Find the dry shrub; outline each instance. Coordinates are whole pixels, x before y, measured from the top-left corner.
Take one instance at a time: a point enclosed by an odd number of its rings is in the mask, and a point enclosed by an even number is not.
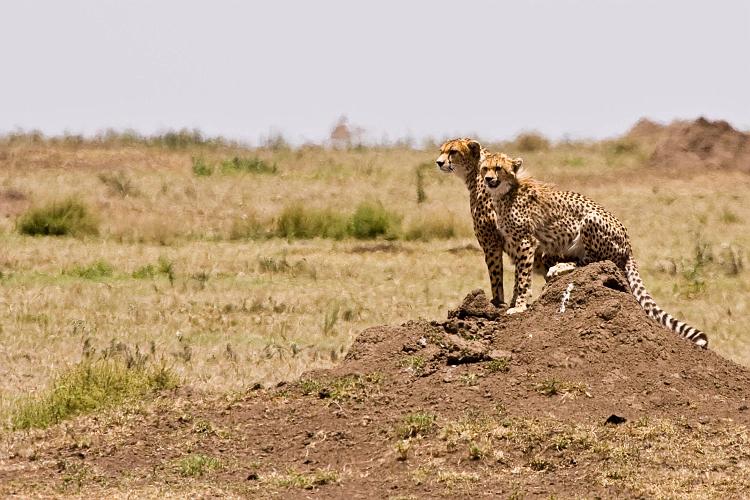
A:
[[[510,146],[513,149],[520,152],[532,152],[545,151],[549,149],[551,145],[549,140],[541,134],[537,132],[523,132],[518,135]]]

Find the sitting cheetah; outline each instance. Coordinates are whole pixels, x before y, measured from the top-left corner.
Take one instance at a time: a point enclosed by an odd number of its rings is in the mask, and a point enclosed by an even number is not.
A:
[[[611,260],[625,273],[631,291],[649,317],[701,347],[707,347],[708,339],[704,333],[676,319],[658,307],[643,285],[625,228],[614,216],[588,198],[573,192],[562,192],[528,177],[522,167],[522,158],[512,159],[503,154],[488,154],[483,159],[480,172],[494,201],[498,217],[498,227],[507,243],[506,250],[514,260],[516,268],[517,297],[508,314],[524,311],[531,293],[530,269],[533,265],[534,256],[539,250],[569,258],[581,265],[604,260]]]
[[[480,161],[488,153],[477,140],[466,138],[448,140],[440,147],[440,154],[436,161],[438,168],[445,173],[453,173],[464,181],[469,191],[470,208],[475,234],[484,254],[490,278],[493,298],[492,303],[496,306],[504,305],[503,270],[502,252],[504,248],[502,236],[498,230],[497,219],[493,202],[480,175],[479,168]],[[555,264],[558,260],[539,255],[537,259],[537,271],[545,271],[550,265]],[[516,302],[515,294],[511,303]]]

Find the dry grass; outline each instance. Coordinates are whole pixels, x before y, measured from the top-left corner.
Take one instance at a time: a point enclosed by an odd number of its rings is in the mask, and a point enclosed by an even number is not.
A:
[[[441,476],[471,476],[473,471],[464,470],[471,461],[486,465],[485,473],[507,481],[509,475],[520,481],[542,471],[565,470],[576,466],[578,478],[602,487],[627,488],[635,496],[663,498],[710,497],[728,493],[735,495],[746,490],[750,485],[742,471],[742,461],[750,458],[750,438],[746,428],[727,422],[695,427],[681,420],[642,420],[617,426],[583,425],[549,419],[511,418],[488,414],[468,413],[459,419],[443,421],[435,441],[411,442],[411,453],[416,456],[433,457],[448,453],[462,471],[451,468],[453,461],[428,459],[421,464],[414,460],[419,482],[441,482]]]
[[[450,251],[474,243],[465,189],[457,179],[421,167],[433,160],[436,152],[401,149],[369,149],[334,151],[315,147],[248,150],[220,143],[174,147],[139,144],[20,141],[0,143],[0,237],[4,250],[0,260],[0,296],[6,312],[0,325],[0,407],[24,392],[42,390],[61,369],[80,360],[85,350],[100,352],[119,344],[166,358],[186,384],[217,391],[294,378],[307,369],[336,363],[358,331],[367,326],[419,317],[441,317],[471,289],[489,286],[481,253]],[[533,175],[590,196],[615,213],[628,226],[647,287],[665,309],[707,331],[715,350],[742,363],[750,364],[750,328],[747,250],[750,246],[750,178],[735,173],[674,175],[643,168],[644,151],[617,143],[562,145],[523,153]],[[351,238],[298,240],[269,237],[285,209],[294,205],[351,216],[361,202],[383,207],[401,220],[398,234],[376,228],[372,234],[382,240],[366,243]],[[16,229],[16,218],[31,207],[66,198],[82,200],[100,220],[100,235],[83,238],[21,236]],[[251,157],[253,164],[275,166],[259,174],[251,167],[223,173],[220,164]],[[193,173],[193,157],[215,166],[212,176]],[[510,294],[512,279],[508,265],[506,295]]]

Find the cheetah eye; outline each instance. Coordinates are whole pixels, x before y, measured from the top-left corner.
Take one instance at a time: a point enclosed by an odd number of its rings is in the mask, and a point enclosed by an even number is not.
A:
[[[450,149],[452,150],[449,150],[448,154],[450,155],[457,154],[458,151],[454,149]]]

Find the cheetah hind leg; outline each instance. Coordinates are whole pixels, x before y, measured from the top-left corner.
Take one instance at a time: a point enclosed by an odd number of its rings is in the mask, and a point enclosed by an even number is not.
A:
[[[569,273],[576,269],[577,265],[573,262],[561,262],[551,267],[548,271],[545,277],[546,281],[548,281],[552,279]]]

